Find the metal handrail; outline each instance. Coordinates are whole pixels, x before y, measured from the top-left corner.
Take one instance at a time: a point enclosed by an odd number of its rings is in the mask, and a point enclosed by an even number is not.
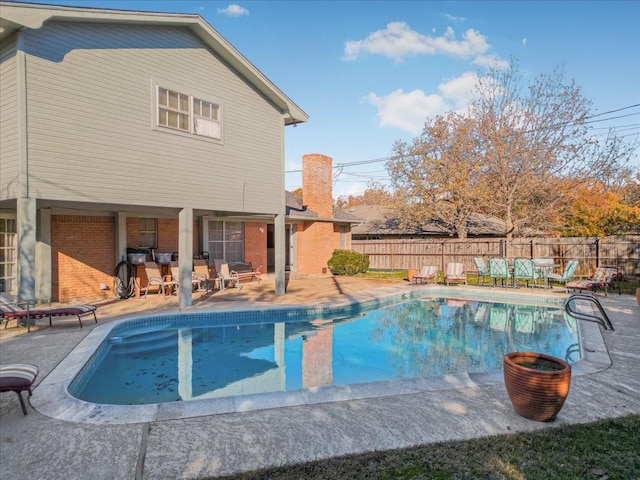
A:
[[[606,330],[615,330],[609,318],[603,308],[598,299],[591,295],[583,294],[574,294],[569,297],[565,303],[565,311],[571,316],[579,320],[591,321],[599,324]],[[572,306],[575,300],[584,300],[593,303],[597,308],[602,316],[602,317],[597,316],[575,310]]]

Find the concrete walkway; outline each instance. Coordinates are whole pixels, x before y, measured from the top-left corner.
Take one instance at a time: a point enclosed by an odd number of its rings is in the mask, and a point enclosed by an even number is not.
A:
[[[599,296],[616,330],[601,332],[595,323],[580,322],[586,361],[575,367],[570,394],[555,422],[546,424],[523,419],[512,410],[500,375],[470,375],[439,378],[417,392],[293,406],[260,410],[123,424],[104,425],[55,419],[27,405],[29,415],[23,416],[16,394],[0,394],[0,478],[32,479],[190,479],[207,478],[265,467],[296,463],[346,454],[411,446],[433,442],[549,428],[570,423],[583,423],[640,412],[640,308],[630,295]],[[36,384],[41,383],[90,332],[92,324],[80,330],[76,320],[39,328],[29,334],[11,326],[0,335],[0,363],[36,363],[41,370]],[[100,324],[128,315],[127,310],[137,314],[149,311],[177,310],[174,302],[152,299],[142,308],[142,300],[126,300],[132,308],[121,311],[99,307]],[[369,291],[363,290],[314,301],[320,305],[367,300],[392,290],[417,288],[396,284]],[[256,303],[246,303],[235,296],[234,301],[200,304],[193,308],[239,309],[256,307]],[[31,399],[33,405],[46,411],[47,393],[36,388]]]

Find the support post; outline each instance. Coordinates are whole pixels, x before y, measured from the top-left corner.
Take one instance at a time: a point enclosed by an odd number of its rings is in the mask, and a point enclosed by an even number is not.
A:
[[[286,290],[285,279],[285,250],[286,246],[285,241],[285,217],[282,213],[275,216],[274,221],[274,243],[275,283],[275,294],[278,296],[284,295]]]
[[[179,285],[178,294],[180,307],[192,306],[192,279],[193,257],[193,208],[183,208],[179,214]]]

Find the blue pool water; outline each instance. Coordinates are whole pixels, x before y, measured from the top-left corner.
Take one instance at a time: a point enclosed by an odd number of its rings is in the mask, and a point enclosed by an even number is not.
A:
[[[532,350],[564,358],[573,363],[579,359],[578,341],[575,322],[558,307],[521,305],[458,299],[417,299],[337,318],[325,318],[310,314],[271,313],[260,316],[215,313],[201,314],[191,320],[185,315],[161,316],[147,322],[131,321],[115,328],[68,389],[73,396],[89,402],[124,405],[159,403],[319,387],[426,377],[449,374],[489,372],[502,369],[503,354],[516,350]]]

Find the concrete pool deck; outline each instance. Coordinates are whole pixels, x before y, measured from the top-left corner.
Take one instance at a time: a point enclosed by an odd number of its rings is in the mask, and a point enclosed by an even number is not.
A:
[[[25,329],[11,326],[0,331],[0,363],[36,363],[40,370],[27,416],[23,416],[15,393],[0,394],[0,472],[3,478],[40,479],[134,479],[207,478],[265,467],[296,463],[346,454],[403,447],[435,442],[533,430],[573,423],[583,423],[640,412],[640,310],[633,296],[611,294],[607,297],[598,295],[616,330],[601,332],[606,359],[595,351],[589,365],[574,372],[570,394],[556,421],[549,424],[534,422],[518,416],[511,407],[501,379],[472,376],[439,379],[440,387],[398,394],[222,414],[163,419],[159,417],[140,423],[102,425],[54,418],[39,411],[46,410],[49,398],[46,391],[37,389],[96,325],[85,322],[82,330],[74,319],[54,322],[51,328],[43,323],[27,334]],[[335,305],[341,302],[363,301],[402,290],[428,287],[411,287],[402,282],[350,282],[345,279],[311,279],[307,282],[292,281],[285,297],[269,298],[269,285],[247,285],[241,292],[231,291],[201,299],[196,295],[193,309],[240,309],[276,304]],[[98,308],[99,325],[130,316],[178,310],[174,299],[148,298],[113,302]],[[505,293],[503,289],[459,287],[459,291]],[[600,336],[597,324],[580,322],[591,335]],[[546,296],[563,297],[560,289],[534,292]],[[587,339],[586,351],[593,350]]]

